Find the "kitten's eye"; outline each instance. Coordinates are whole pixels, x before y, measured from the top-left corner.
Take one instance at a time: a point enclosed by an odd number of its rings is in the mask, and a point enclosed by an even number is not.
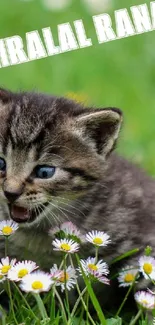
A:
[[[0,171],[5,172],[6,168],[6,163],[4,159],[2,158],[0,158]]]
[[[35,177],[43,179],[47,179],[52,177],[54,175],[55,171],[55,167],[45,166],[37,166],[35,169]]]

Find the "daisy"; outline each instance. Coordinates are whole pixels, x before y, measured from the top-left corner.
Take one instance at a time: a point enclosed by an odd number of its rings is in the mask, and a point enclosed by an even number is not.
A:
[[[0,274],[2,275],[6,275],[11,268],[13,267],[16,262],[16,259],[14,259],[10,260],[8,256],[6,257],[1,259],[0,264]]]
[[[110,236],[104,232],[100,231],[91,231],[86,234],[86,240],[88,241],[96,246],[106,246],[112,241],[108,238],[110,238]]]
[[[98,276],[105,275],[109,274],[108,265],[104,262],[101,260],[96,263],[95,260],[95,258],[89,257],[87,258],[89,259],[83,260],[81,258],[80,262],[83,270],[86,275],[92,274],[93,275],[98,274]],[[79,267],[79,271],[81,274],[81,270]]]
[[[97,13],[101,13],[106,10],[109,10],[111,6],[111,0],[82,0],[84,4],[90,12],[94,14]]]
[[[5,236],[9,236],[13,234],[18,228],[19,227],[17,223],[11,220],[4,220],[0,222],[0,235]]]
[[[52,268],[50,270],[51,279],[53,280],[53,283],[57,284],[57,281],[61,275],[62,269],[61,271],[55,263]]]
[[[146,309],[154,309],[155,301],[154,296],[151,294],[147,292],[143,291],[138,291],[134,296],[137,303],[141,306]]]
[[[96,277],[99,282],[104,283],[102,284],[110,285],[110,280],[104,276],[100,276],[100,275]]]
[[[52,10],[57,11],[65,9],[71,4],[72,0],[43,0],[43,3],[47,9],[51,9]]]
[[[49,233],[49,234],[53,236],[54,234],[57,238],[59,236],[61,238],[66,238],[74,240],[78,242],[79,244],[79,242],[84,240],[84,236],[82,236],[79,229],[71,222],[63,222],[59,227],[55,227],[55,228],[50,230]]]
[[[26,292],[31,292],[38,293],[42,292],[49,291],[50,287],[52,286],[52,282],[50,274],[44,273],[46,272],[40,271],[39,270],[34,272],[31,274],[27,274],[29,275],[24,276],[20,285],[21,290],[25,291]]]
[[[104,275],[107,275],[109,272],[107,264],[101,260],[96,263],[94,258],[89,257],[87,260],[80,260],[81,266],[84,273],[93,281],[98,281],[105,284],[110,284],[110,282],[108,278]],[[82,274],[82,272],[80,267],[79,266],[78,270],[80,274],[81,276]]]
[[[52,243],[55,248],[53,249],[57,251],[62,251],[66,253],[74,253],[78,251],[79,249],[79,245],[77,243],[70,239],[59,239],[61,240],[55,239]]]
[[[51,279],[55,282],[55,285],[60,286],[61,286],[61,291],[64,291],[66,286],[67,290],[69,290],[74,287],[74,286],[76,283],[76,277],[77,279],[76,273],[74,268],[70,266],[67,267],[66,270],[59,270],[56,264],[50,270],[51,275]]]
[[[19,262],[11,268],[8,272],[8,278],[13,281],[18,281],[22,280],[22,279],[33,271],[38,267],[35,262],[26,260],[26,261]]]
[[[61,226],[61,230],[65,232],[66,235],[75,235],[73,236],[79,237],[80,235],[80,230],[78,230],[78,228],[71,222],[64,222]]]
[[[118,280],[120,284],[119,283],[120,288],[122,285],[122,287],[126,287],[132,285],[135,280],[136,277],[138,273],[138,269],[136,269],[131,266],[125,266],[127,267],[123,268],[119,274]]]
[[[141,257],[140,257],[139,261],[140,271],[146,279],[151,278],[153,280],[155,280],[155,259],[153,257],[149,256],[143,256]]]

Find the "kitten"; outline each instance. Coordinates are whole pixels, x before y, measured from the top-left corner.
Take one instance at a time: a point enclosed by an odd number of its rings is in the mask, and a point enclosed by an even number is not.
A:
[[[98,109],[92,108],[86,108],[75,102],[67,99],[33,93],[13,93],[1,88],[0,93],[0,200],[1,208],[0,219],[10,218],[19,223],[19,228],[9,245],[9,256],[15,256],[19,259],[27,258],[35,261],[42,267],[48,270],[60,255],[52,251],[51,238],[47,233],[50,228],[56,226],[64,221],[71,220],[83,233],[93,230],[102,230],[108,233],[112,240],[110,245],[100,251],[101,257],[109,262],[114,258],[131,249],[138,247],[143,250],[148,244],[155,248],[154,222],[155,216],[155,182],[142,171],[124,159],[113,153],[122,123],[122,113],[119,109],[113,108]],[[83,256],[89,256],[93,253],[88,246],[82,249]],[[4,246],[1,240],[1,256],[4,256]],[[127,263],[133,263],[133,259]]]

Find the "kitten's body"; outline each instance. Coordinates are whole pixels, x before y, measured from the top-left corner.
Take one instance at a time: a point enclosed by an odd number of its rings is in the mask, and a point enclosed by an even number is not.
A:
[[[102,180],[96,183],[88,193],[79,199],[68,203],[71,207],[68,206],[67,219],[76,224],[83,234],[92,230],[102,230],[106,232],[110,235],[112,242],[107,248],[100,249],[100,254],[109,262],[114,258],[132,249],[137,248],[144,249],[148,244],[155,248],[155,231],[154,227],[155,205],[154,201],[155,193],[155,182],[140,170],[122,158],[112,153],[108,160],[107,169]],[[58,224],[54,222],[50,222],[47,218],[32,226],[26,228],[21,227],[12,238],[10,249],[10,255],[20,258],[26,258],[36,260],[38,264],[45,268],[49,269],[52,264],[58,259],[59,253],[54,253],[51,243],[51,238],[48,234],[48,230],[53,226]],[[54,210],[61,218],[65,218],[63,212]],[[86,251],[86,255],[90,255],[91,244]],[[50,218],[50,213],[46,215]],[[1,218],[5,218],[2,213]]]
[[[125,160],[112,153],[119,131],[122,117],[120,111],[116,109],[95,110],[85,109],[80,105],[66,99],[34,94],[14,94],[1,90],[0,95],[0,156],[6,160],[6,172],[1,173],[1,188],[0,192],[2,204],[6,207],[9,199],[11,203],[11,216],[15,221],[18,216],[23,222],[14,236],[10,238],[9,255],[21,259],[26,258],[36,261],[41,267],[48,269],[59,259],[60,253],[54,253],[51,243],[51,237],[47,235],[49,228],[57,226],[61,222],[69,220],[79,227],[83,234],[92,230],[103,230],[110,235],[112,242],[106,248],[100,249],[100,254],[107,262],[131,249],[138,248],[143,250],[148,244],[155,249],[154,221],[155,215],[155,182],[136,167]],[[35,177],[35,168],[39,165],[47,165],[57,167],[54,176],[49,179],[40,179]],[[16,211],[20,207],[41,209],[47,201],[49,206],[42,212],[41,217],[32,218],[31,213],[25,221],[20,211],[14,212],[13,206],[17,205]],[[94,254],[91,245],[84,245],[81,250],[81,254],[86,257]],[[7,201],[4,193],[12,193],[19,194],[14,202],[9,194]],[[1,220],[9,217],[1,205],[2,212],[0,216]],[[2,257],[4,254],[4,245],[0,252]],[[133,264],[133,259],[131,258],[128,264]]]

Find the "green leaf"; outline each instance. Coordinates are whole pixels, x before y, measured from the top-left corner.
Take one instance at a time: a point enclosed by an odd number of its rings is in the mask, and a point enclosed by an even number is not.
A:
[[[118,317],[116,318],[111,318],[106,320],[106,324],[109,325],[122,325],[122,319]]]
[[[123,259],[125,259],[125,258],[130,256],[139,252],[139,248],[135,248],[135,249],[129,251],[119,256],[113,260],[112,261],[110,264],[111,265]]]

